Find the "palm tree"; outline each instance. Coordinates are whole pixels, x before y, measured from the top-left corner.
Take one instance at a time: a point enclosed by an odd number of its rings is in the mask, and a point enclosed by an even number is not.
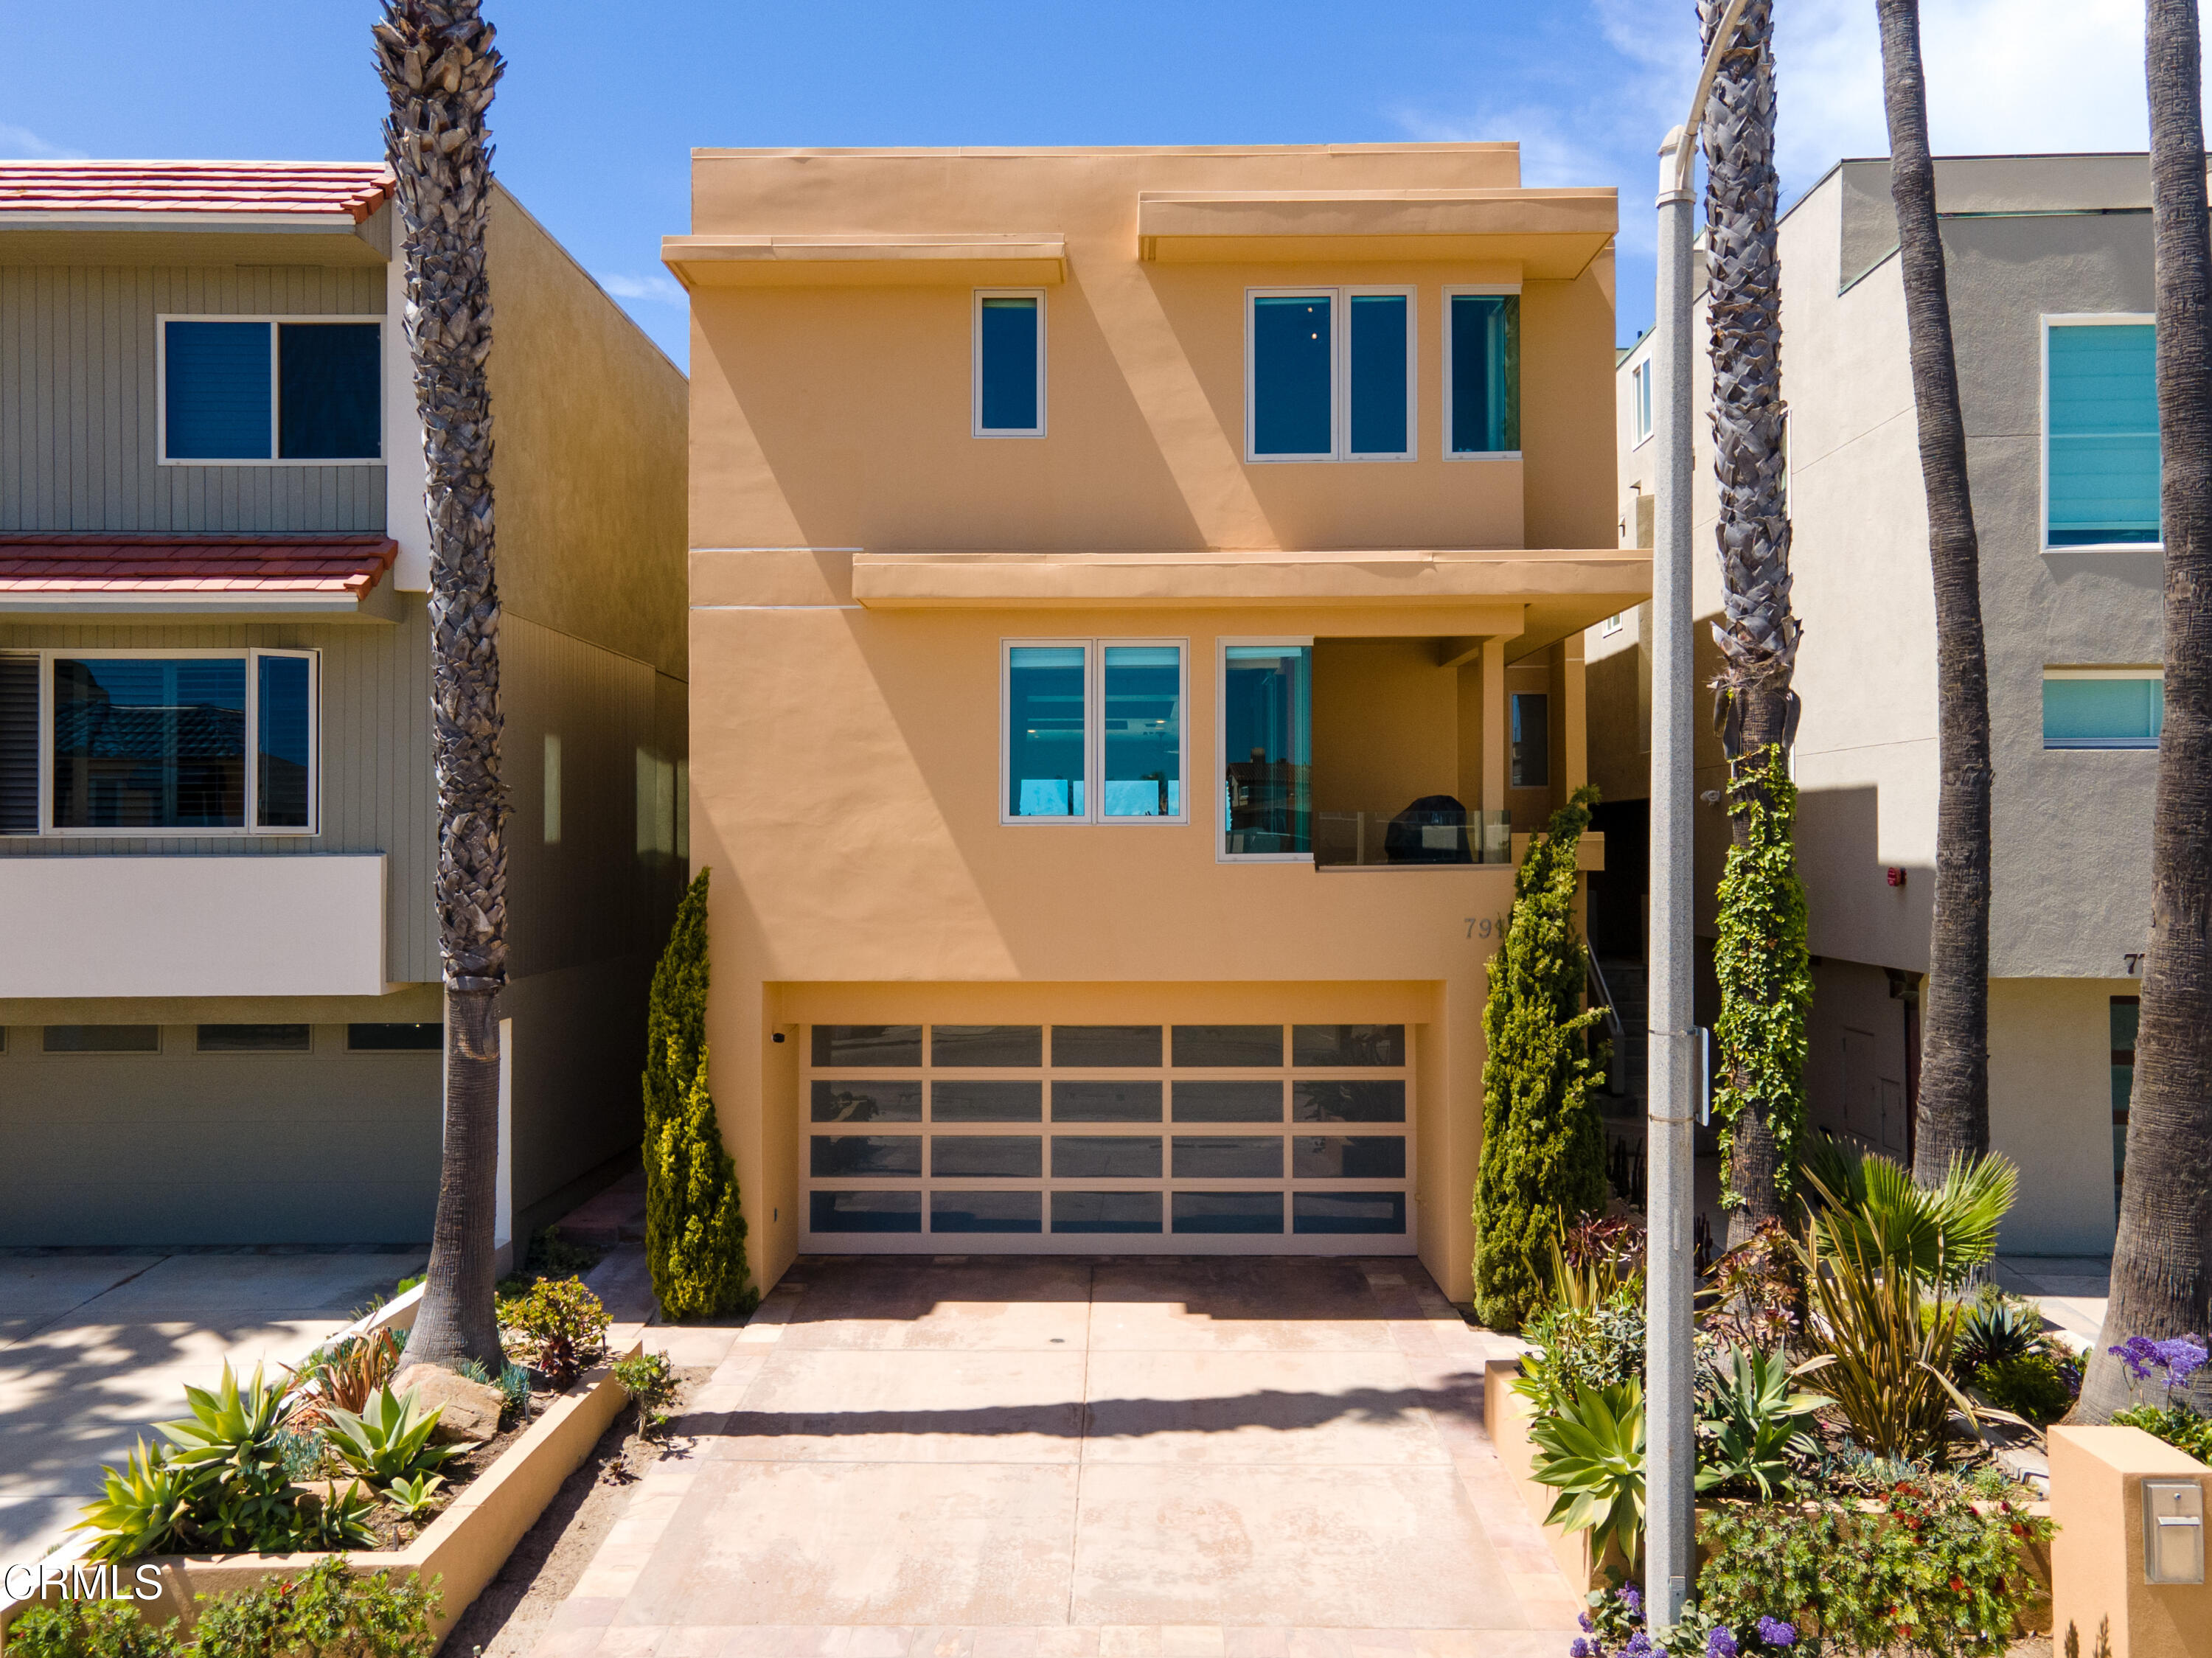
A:
[[[494,572],[491,422],[484,362],[493,341],[484,250],[492,155],[484,117],[504,64],[476,0],[386,0],[373,33],[375,60],[391,101],[385,131],[404,244],[407,335],[423,434],[431,567],[432,725],[439,825],[435,886],[445,992],[447,1046],[443,1157],[427,1284],[406,1352],[407,1363],[481,1362],[496,1376],[502,1361],[494,1303],[499,1067],[498,995],[506,982],[504,789],[500,773],[499,601]]]
[[[1717,531],[1723,580],[1723,619],[1713,625],[1723,662],[1717,682],[1733,795],[1757,795],[1772,750],[1790,741],[1793,699],[1790,688],[1800,630],[1790,606],[1790,526],[1783,491],[1784,405],[1781,395],[1772,0],[1752,0],[1743,11],[1735,45],[1720,61],[1699,127],[1708,168],[1706,264],[1718,518]],[[1802,1110],[1802,1101],[1764,1097],[1745,1057],[1723,1050],[1723,1064],[1739,1104],[1732,1118],[1729,1181],[1744,1202],[1731,1212],[1730,1242],[1741,1242],[1762,1221],[1779,1213],[1780,1148],[1775,1119]],[[1709,52],[1725,0],[1700,0],[1701,36]],[[1732,817],[1736,844],[1745,846],[1750,823],[1741,813]],[[1784,963],[1771,987],[1777,1010],[1789,972]]]
[[[1914,1158],[1916,1181],[1931,1188],[1942,1183],[1955,1158],[1978,1158],[1989,1151],[1987,1031],[1992,770],[1985,650],[1978,588],[1978,546],[1970,493],[1919,49],[1918,0],[1877,0],[1891,150],[1892,179],[1929,535],[1937,643],[1940,775],[1934,911]]]
[[[2155,274],[2156,366],[2165,569],[2164,635],[2166,715],[2160,743],[2153,830],[2152,926],[2141,986],[2140,1022],[2110,1302],[2075,1419],[2102,1422],[2129,1399],[2118,1363],[2105,1350],[2134,1334],[2161,1339],[2206,1331],[2212,1275],[2212,943],[2206,932],[2212,918],[2212,246],[2209,246],[2198,12],[2195,0],[2151,0],[2147,9],[2147,67]]]

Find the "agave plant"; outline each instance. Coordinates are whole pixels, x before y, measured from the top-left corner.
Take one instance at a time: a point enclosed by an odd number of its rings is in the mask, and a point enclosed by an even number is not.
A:
[[[443,1476],[434,1473],[425,1473],[409,1477],[392,1479],[386,1491],[386,1497],[404,1518],[420,1519],[428,1513],[435,1491],[446,1483]]]
[[[2040,1350],[2044,1341],[2043,1321],[2039,1309],[2029,1303],[1986,1291],[1967,1308],[1963,1316],[1954,1356],[1955,1374],[1969,1378],[1984,1366],[2027,1357]]]
[[[71,1529],[94,1533],[87,1557],[94,1560],[121,1560],[148,1555],[185,1552],[191,1541],[191,1507],[196,1491],[209,1478],[204,1471],[186,1467],[171,1460],[167,1448],[140,1440],[122,1469],[105,1468],[102,1496],[82,1509],[82,1517]]]
[[[441,1407],[421,1408],[418,1390],[411,1388],[396,1398],[389,1383],[381,1388],[361,1414],[334,1408],[329,1411],[325,1436],[334,1453],[358,1474],[380,1486],[428,1473],[458,1453],[458,1447],[432,1444],[429,1438],[441,1415]]]
[[[1531,1477],[1560,1492],[1545,1523],[1561,1525],[1568,1533],[1589,1528],[1600,1547],[1609,1533],[1632,1564],[1644,1528],[1645,1498],[1645,1416],[1641,1383],[1632,1381],[1600,1389],[1578,1386],[1571,1402],[1534,1423],[1529,1434],[1535,1448]]]
[[[1826,1205],[1818,1221],[1830,1256],[1842,1254],[1847,1236],[1855,1233],[1864,1251],[1908,1260],[1917,1276],[1955,1286],[1996,1256],[1999,1225],[2017,1195],[2018,1170],[2009,1160],[1996,1153],[1970,1161],[1954,1157],[1941,1185],[1930,1189],[1915,1185],[1911,1172],[1888,1157],[1860,1153],[1832,1139],[1817,1144],[1806,1158],[1806,1174]]]
[[[1781,1354],[1741,1347],[1730,1349],[1730,1363],[1714,1401],[1715,1411],[1698,1423],[1704,1436],[1695,1485],[1701,1491],[1740,1481],[1756,1485],[1763,1500],[1771,1500],[1775,1486],[1790,1478],[1791,1455],[1812,1456],[1819,1450],[1811,1431],[1815,1412],[1838,1403],[1826,1394],[1791,1391],[1793,1382],[1834,1363],[1832,1357],[1818,1357],[1792,1370]]]
[[[209,1482],[195,1490],[196,1541],[225,1552],[261,1548],[289,1540],[297,1525],[301,1487],[292,1482],[287,1439],[292,1406],[283,1385],[266,1380],[260,1366],[243,1388],[226,1361],[216,1391],[188,1385],[185,1389],[191,1417],[155,1424],[174,1446],[168,1461],[179,1467],[207,1473]]]

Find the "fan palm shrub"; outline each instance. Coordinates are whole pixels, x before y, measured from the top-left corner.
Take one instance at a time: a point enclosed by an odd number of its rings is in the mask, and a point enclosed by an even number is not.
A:
[[[1917,1186],[1904,1166],[1880,1154],[1862,1154],[1831,1139],[1814,1149],[1808,1159],[1808,1173],[1825,1204],[1815,1221],[1832,1257],[1840,1253],[1844,1238],[1856,1232],[1869,1250],[1908,1261],[1917,1276],[1955,1286],[1996,1257],[2000,1224],[2015,1199],[2018,1169],[2001,1154],[1951,1161],[1942,1181],[1933,1187]]]

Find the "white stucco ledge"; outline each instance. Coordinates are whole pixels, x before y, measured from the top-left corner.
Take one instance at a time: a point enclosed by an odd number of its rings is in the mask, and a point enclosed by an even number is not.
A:
[[[385,993],[385,858],[383,853],[147,856],[61,855],[0,859],[0,914],[7,917],[10,948],[0,954],[0,998],[375,995]]]
[[[839,236],[792,234],[674,235],[663,237],[662,261],[688,288],[769,286],[1056,285],[1065,281],[1066,240],[1056,234],[1014,234],[885,233]]]

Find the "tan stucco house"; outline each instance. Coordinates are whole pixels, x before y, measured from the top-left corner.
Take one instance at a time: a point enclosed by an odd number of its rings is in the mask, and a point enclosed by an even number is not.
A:
[[[1648,555],[1616,544],[1611,450],[1613,191],[1522,188],[1511,143],[1234,149],[696,151],[691,231],[664,246],[692,299],[690,858],[714,869],[712,1044],[717,1107],[744,1185],[755,1272],[772,1282],[799,1252],[1415,1253],[1453,1295],[1466,1295],[1481,1099],[1483,970],[1510,905],[1516,843],[1584,778],[1583,630],[1649,593]]]

